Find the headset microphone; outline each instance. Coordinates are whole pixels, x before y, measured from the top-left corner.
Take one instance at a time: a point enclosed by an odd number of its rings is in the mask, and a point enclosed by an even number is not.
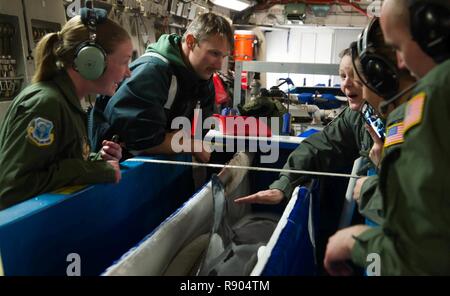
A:
[[[388,106],[390,105],[412,90],[417,86],[418,82],[418,80],[411,85],[394,96],[388,100],[381,102],[378,109],[378,110],[382,116],[386,115]]]

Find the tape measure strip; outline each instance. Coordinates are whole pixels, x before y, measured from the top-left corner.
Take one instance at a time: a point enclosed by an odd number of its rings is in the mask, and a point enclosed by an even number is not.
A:
[[[153,159],[141,158],[133,158],[125,160],[132,162],[141,162],[161,164],[178,165],[192,166],[203,167],[222,168],[239,169],[244,169],[254,171],[259,171],[285,173],[302,174],[306,175],[325,176],[337,177],[350,178],[354,178],[358,179],[362,177],[357,175],[337,173],[321,172],[316,171],[298,170],[292,170],[269,168],[259,167],[255,167],[232,165],[215,164],[205,163],[199,163],[178,161],[164,160]]]

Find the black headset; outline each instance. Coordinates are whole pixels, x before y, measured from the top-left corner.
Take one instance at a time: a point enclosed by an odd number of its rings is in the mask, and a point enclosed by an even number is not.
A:
[[[85,41],[78,45],[75,51],[74,62],[74,68],[85,80],[94,80],[99,78],[106,70],[107,63],[105,50],[96,42],[96,26],[106,21],[107,17],[106,11],[102,9],[84,7],[80,11],[82,23],[89,28],[89,40]]]
[[[416,41],[425,53],[432,57],[435,62],[440,63],[450,58],[450,0],[409,0],[410,24],[410,28],[414,41]]]
[[[360,35],[357,42],[352,45],[352,57],[354,69],[365,85],[375,93],[385,99],[392,97],[399,91],[399,71],[395,64],[383,56],[377,53],[376,46],[373,41],[376,33],[381,31],[379,18],[373,18]],[[359,73],[355,64],[355,57],[359,57],[363,72],[364,73]]]

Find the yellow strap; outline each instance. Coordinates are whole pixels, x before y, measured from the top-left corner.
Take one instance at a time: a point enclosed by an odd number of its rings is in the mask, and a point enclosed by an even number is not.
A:
[[[59,194],[67,195],[72,194],[76,192],[80,191],[88,186],[89,185],[72,185],[74,186],[69,186],[63,187],[52,192],[52,193]]]
[[[0,276],[4,276],[3,265],[2,266],[1,252],[0,254]]]

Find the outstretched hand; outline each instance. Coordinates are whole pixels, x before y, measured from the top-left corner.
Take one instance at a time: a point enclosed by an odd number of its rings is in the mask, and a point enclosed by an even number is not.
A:
[[[254,194],[236,199],[235,200],[236,203],[249,203],[270,204],[278,204],[283,200],[284,196],[283,192],[281,190],[275,189],[270,189],[268,190],[260,191]]]

